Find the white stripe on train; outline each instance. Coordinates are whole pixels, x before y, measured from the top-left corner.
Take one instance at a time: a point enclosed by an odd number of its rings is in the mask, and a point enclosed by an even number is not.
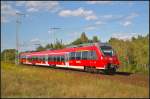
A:
[[[69,66],[65,65],[56,65],[56,67],[62,67],[69,68],[80,69],[84,69],[84,66],[80,66],[68,65]],[[36,63],[35,65],[47,66],[51,66],[48,64],[46,64]],[[101,67],[100,67],[96,67],[96,69],[106,69]],[[27,64],[33,64],[31,63],[24,63]]]

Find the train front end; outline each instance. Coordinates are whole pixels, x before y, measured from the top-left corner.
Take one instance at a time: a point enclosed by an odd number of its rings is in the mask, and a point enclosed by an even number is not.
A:
[[[109,45],[105,43],[100,43],[99,46],[100,51],[102,56],[100,57],[103,57],[103,61],[105,61],[105,66],[103,67],[105,67],[104,71],[111,73],[113,73],[117,71],[115,70],[119,68],[119,64],[120,64],[119,60],[113,48]]]

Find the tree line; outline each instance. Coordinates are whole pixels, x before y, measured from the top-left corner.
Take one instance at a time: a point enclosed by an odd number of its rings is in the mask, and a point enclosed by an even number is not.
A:
[[[130,40],[122,40],[114,38],[110,38],[110,40],[108,42],[115,50],[121,62],[121,65],[126,68],[124,69],[129,69],[131,71],[136,72],[144,70],[142,71],[148,71],[149,63],[149,34],[145,36],[142,36],[138,35],[138,37],[132,37],[132,39]],[[146,68],[147,70],[143,69]]]
[[[37,47],[36,51],[40,51],[52,49],[61,49],[66,47],[67,46],[72,45],[76,45],[80,44],[87,43],[99,42],[100,41],[97,36],[93,36],[92,40],[91,40],[86,36],[85,32],[83,32],[80,37],[75,40],[69,44],[66,44],[66,45],[62,43],[62,40],[60,41],[56,39],[56,43],[54,44],[50,43],[52,44],[47,44],[45,47],[41,45],[38,47]]]
[[[132,37],[132,39],[130,40],[123,40],[115,38],[110,38],[108,42],[113,48],[118,56],[118,57],[121,62],[121,66],[124,66],[125,68],[130,67],[130,69],[135,71],[138,65],[139,66],[149,66],[149,34],[145,36],[142,36],[138,35],[138,37]],[[60,49],[64,48],[69,45],[76,45],[86,43],[100,42],[100,40],[97,36],[93,36],[93,38],[91,39],[88,38],[84,32],[83,32],[80,37],[68,44],[64,44],[63,45],[62,40],[56,40],[56,43],[54,44],[48,44],[45,46],[40,45],[40,46],[36,48],[36,51],[50,50],[55,49]],[[14,49],[6,49],[1,52],[1,60],[15,61],[15,56],[16,50]]]

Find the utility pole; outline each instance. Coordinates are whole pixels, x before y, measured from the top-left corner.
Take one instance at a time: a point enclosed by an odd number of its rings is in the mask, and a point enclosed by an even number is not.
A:
[[[53,27],[48,29],[55,30],[62,29],[57,27]],[[54,33],[53,38],[54,36],[54,45],[55,43],[55,32],[52,33]]]
[[[18,39],[19,35],[18,37],[19,31],[19,25],[21,24],[21,20],[18,19],[22,16],[24,16],[26,15],[18,12],[16,14],[17,19],[16,20],[16,51],[15,60],[15,64],[18,65],[19,63],[18,59],[19,57],[19,37]]]

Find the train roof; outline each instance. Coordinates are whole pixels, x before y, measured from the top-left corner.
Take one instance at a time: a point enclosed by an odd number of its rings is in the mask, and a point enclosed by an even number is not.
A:
[[[66,48],[54,50],[48,50],[42,51],[28,52],[21,53],[21,55],[33,55],[40,54],[38,55],[43,54],[55,53],[62,52],[62,53],[64,52],[75,51],[78,47],[79,51],[80,49],[83,50],[89,48],[87,49],[92,49],[91,45],[92,46],[98,46],[96,45],[100,46],[98,45],[102,46],[106,45],[104,46],[110,46],[106,43],[102,43],[98,42],[99,43],[90,43],[75,45],[71,45],[66,47]]]

